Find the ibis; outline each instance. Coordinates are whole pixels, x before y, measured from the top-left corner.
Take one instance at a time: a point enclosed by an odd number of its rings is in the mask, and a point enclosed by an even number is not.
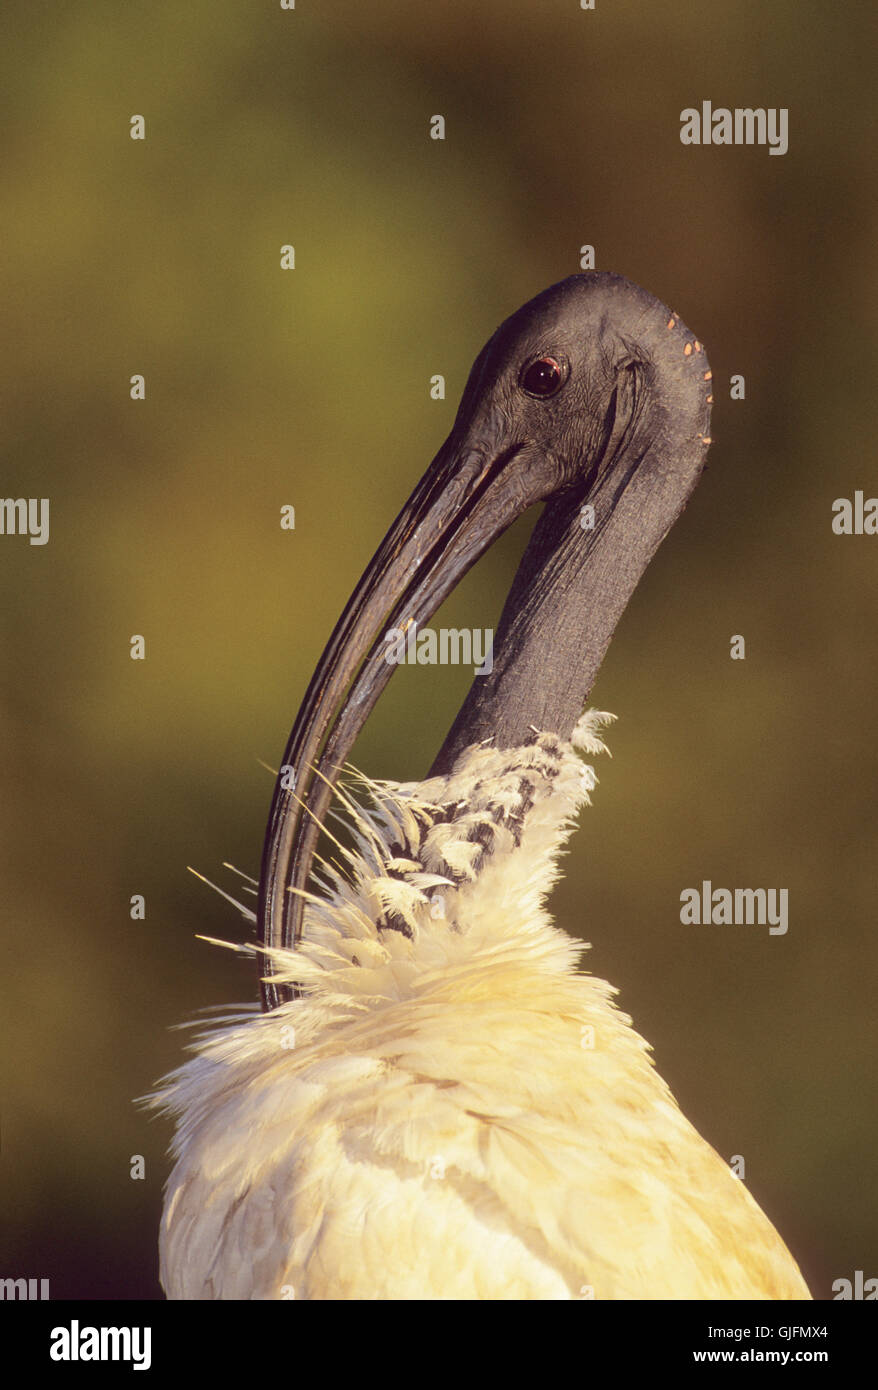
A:
[[[609,716],[584,708],[612,634],[644,570],[696,486],[710,441],[711,373],[704,347],[668,307],[619,275],[593,272],[572,276],[536,296],[500,325],[474,362],[451,433],[385,536],[338,621],[310,682],[277,773],[261,868],[246,912],[258,933],[244,948],[258,961],[262,997],[214,1022],[152,1099],[175,1119],[174,1165],[166,1191],[160,1238],[161,1279],[171,1299],[804,1299],[810,1296],[794,1259],[741,1180],[687,1121],[610,985],[580,968],[585,947],[554,924],[546,906],[562,850],[592,792]],[[477,677],[423,781],[402,783],[369,779],[347,767],[352,744],[395,667],[386,658],[385,634],[425,624],[464,574],[515,519],[537,502],[544,505],[502,611],[490,664]]]

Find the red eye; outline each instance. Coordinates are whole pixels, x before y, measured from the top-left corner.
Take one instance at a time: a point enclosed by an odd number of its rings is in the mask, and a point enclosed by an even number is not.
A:
[[[547,356],[536,359],[525,367],[520,378],[522,387],[527,393],[536,397],[545,398],[554,395],[562,384],[564,376],[561,364],[554,358]]]

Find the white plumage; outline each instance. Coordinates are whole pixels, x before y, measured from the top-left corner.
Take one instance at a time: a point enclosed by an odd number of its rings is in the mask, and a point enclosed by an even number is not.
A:
[[[557,858],[594,780],[576,750],[598,754],[607,717],[590,711],[580,721],[569,744],[547,734],[518,749],[469,748],[450,775],[415,784],[368,783],[369,804],[352,807],[357,843],[346,876],[334,875],[325,899],[310,899],[299,950],[272,952],[277,982],[302,984],[307,993],[264,1015],[250,1010],[198,1041],[195,1056],[171,1077],[153,1101],[176,1116],[175,1158],[162,1223],[160,1275],[170,1298],[274,1299],[809,1298],[808,1291],[787,1248],[742,1184],[685,1119],[607,983],[577,970],[583,946],[553,925],[543,902],[558,873]]]

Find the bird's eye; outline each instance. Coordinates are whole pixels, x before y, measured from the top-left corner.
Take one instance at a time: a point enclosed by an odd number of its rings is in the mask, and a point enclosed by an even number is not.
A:
[[[520,379],[521,385],[528,394],[542,398],[550,397],[558,391],[564,380],[564,371],[561,364],[554,357],[542,356],[527,365],[523,370]]]

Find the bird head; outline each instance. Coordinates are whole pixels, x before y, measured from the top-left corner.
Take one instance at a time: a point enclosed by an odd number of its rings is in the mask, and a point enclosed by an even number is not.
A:
[[[665,305],[618,275],[594,272],[570,277],[529,301],[499,327],[474,362],[451,433],[390,528],[352,595],[316,668],[290,737],[273,798],[260,881],[259,920],[263,945],[294,946],[301,929],[302,897],[323,816],[344,760],[391,674],[384,634],[427,621],[484,551],[534,503],[546,503],[517,572],[498,627],[491,674],[477,678],[431,770],[448,771],[465,747],[490,736],[500,748],[526,742],[533,727],[570,737],[619,618],[649,560],[685,504],[701,472],[709,440],[710,372],[703,347]],[[267,1008],[281,1001],[269,978],[262,999]]]

